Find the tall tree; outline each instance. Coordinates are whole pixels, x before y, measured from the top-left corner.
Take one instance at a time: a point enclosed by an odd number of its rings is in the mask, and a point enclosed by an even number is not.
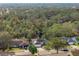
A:
[[[53,49],[53,48],[56,49],[58,55],[59,51],[59,49],[66,47],[67,43],[67,42],[59,37],[56,37],[52,39],[47,43],[47,48],[50,49],[48,48]],[[49,48],[48,46],[49,44]]]

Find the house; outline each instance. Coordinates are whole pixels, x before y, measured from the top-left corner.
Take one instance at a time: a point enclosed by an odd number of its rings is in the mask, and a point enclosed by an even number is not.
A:
[[[78,41],[76,41],[76,37],[72,37],[68,40],[68,44],[73,45],[71,44],[75,44],[73,43]]]
[[[65,39],[69,45],[71,45],[75,43],[73,42],[77,42],[76,37],[63,37],[63,39]]]
[[[11,47],[13,47],[18,48],[16,47],[21,48],[27,48],[27,47],[29,44],[28,40],[23,40],[25,39],[21,40],[23,39],[12,39],[11,43]]]

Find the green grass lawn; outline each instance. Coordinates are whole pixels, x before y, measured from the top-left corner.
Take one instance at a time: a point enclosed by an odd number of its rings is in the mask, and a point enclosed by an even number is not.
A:
[[[79,44],[77,43],[73,44],[78,47],[79,47]]]
[[[79,44],[75,45],[78,47],[79,47]]]
[[[9,50],[9,52],[19,52],[24,50],[26,49],[15,48],[11,48],[13,49]]]
[[[70,47],[72,46],[67,46],[68,49],[72,48]]]

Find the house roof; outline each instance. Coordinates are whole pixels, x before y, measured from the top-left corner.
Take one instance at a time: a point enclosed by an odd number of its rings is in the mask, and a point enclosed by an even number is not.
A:
[[[29,44],[28,40],[20,39],[12,39],[12,44],[17,45],[25,45]]]

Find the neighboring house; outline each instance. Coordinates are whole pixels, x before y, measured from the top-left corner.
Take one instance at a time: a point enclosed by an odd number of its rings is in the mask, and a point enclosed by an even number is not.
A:
[[[76,37],[63,37],[68,43],[70,45],[74,44],[74,42],[77,42]]]
[[[29,44],[30,43],[26,40],[18,39],[12,39],[11,46],[12,47],[16,47],[23,48],[27,48],[27,47]]]
[[[12,39],[12,41],[10,43],[10,47],[13,48],[27,48],[29,45],[29,41],[26,39]],[[40,39],[39,40],[37,39],[32,39],[32,43],[38,48],[42,47],[44,45],[45,41]]]
[[[68,44],[72,45],[73,44],[76,42],[77,42],[76,39],[76,37],[71,37],[68,42]]]

